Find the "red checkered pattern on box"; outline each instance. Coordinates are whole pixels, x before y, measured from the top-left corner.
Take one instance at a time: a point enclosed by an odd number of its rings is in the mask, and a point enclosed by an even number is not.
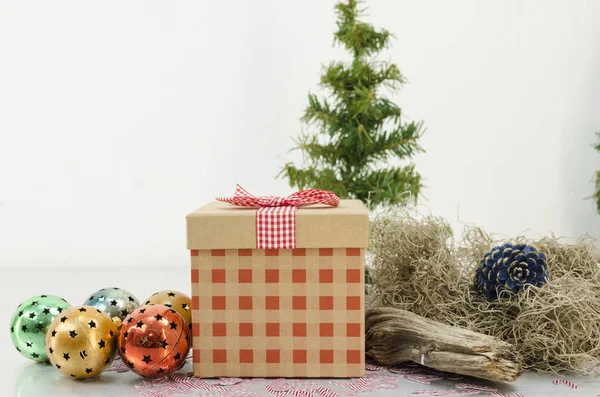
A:
[[[286,197],[264,196],[258,197],[251,194],[237,184],[234,197],[220,197],[216,200],[239,206],[250,207],[260,207],[256,214],[256,249],[296,249],[296,234],[295,218],[297,207],[316,204],[322,204],[334,207],[339,206],[339,198],[332,192],[315,189],[303,190]]]
[[[193,369],[196,376],[209,378],[214,377],[359,377],[364,375],[364,248],[319,248],[313,249],[258,250],[254,249],[192,250],[192,305]]]

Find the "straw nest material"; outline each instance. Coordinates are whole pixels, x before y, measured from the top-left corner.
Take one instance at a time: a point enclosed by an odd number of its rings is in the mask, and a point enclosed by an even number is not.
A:
[[[473,290],[474,269],[485,253],[497,244],[512,241],[498,238],[477,227],[466,227],[463,240],[455,243],[449,222],[441,218],[420,216],[413,210],[405,210],[401,213],[379,215],[372,223],[370,262],[371,287],[369,293],[370,305],[401,308],[440,322],[495,336],[515,345],[522,358],[524,368],[547,372],[570,370],[585,374],[593,372],[600,364],[600,250],[588,236],[569,243],[553,236],[534,241],[519,237],[511,242],[531,244],[547,255],[550,276],[547,285],[540,288],[531,287],[520,293],[502,300],[490,302]]]

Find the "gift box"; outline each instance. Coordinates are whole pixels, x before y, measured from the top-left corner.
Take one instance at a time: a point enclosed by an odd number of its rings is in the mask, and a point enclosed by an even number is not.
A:
[[[358,200],[338,200],[336,206],[313,205],[309,207],[280,198],[267,197],[246,207],[226,202],[213,202],[187,215],[187,246],[191,253],[193,374],[198,377],[359,377],[364,376],[364,260],[369,234],[367,213],[364,204]]]

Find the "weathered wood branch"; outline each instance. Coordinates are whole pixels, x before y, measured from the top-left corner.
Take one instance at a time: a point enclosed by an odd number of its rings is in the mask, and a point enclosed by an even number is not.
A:
[[[391,308],[374,308],[366,311],[366,353],[380,364],[395,365],[406,362],[415,362],[437,370],[497,381],[514,381],[524,372],[516,349],[510,344],[499,339],[465,329],[446,325],[417,315],[408,311]]]

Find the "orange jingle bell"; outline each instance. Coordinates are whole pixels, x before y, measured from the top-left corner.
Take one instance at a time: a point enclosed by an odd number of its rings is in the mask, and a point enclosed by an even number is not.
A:
[[[181,292],[173,290],[163,290],[153,294],[144,301],[144,304],[149,305],[157,304],[166,306],[173,309],[182,316],[191,329],[192,317],[191,297]]]
[[[118,338],[118,349],[124,363],[134,372],[147,378],[159,378],[170,374],[184,365],[190,346],[189,341],[188,328],[182,316],[174,310],[163,305],[144,305],[133,311],[124,321]]]

